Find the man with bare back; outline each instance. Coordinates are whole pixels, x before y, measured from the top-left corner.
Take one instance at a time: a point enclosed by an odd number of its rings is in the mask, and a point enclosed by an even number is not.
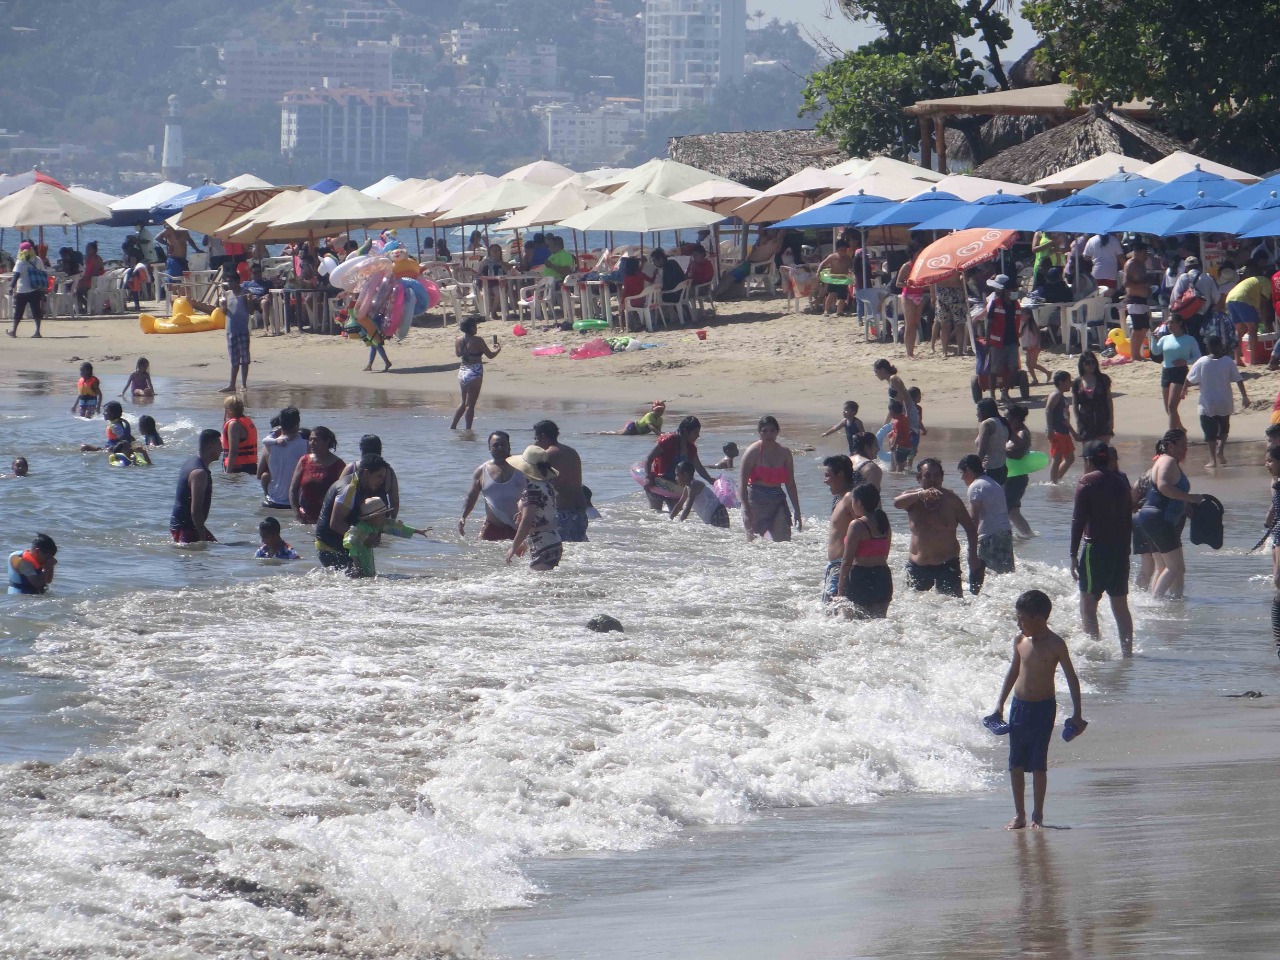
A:
[[[833,505],[828,528],[828,560],[823,577],[823,599],[825,603],[833,603],[841,598],[840,568],[845,549],[845,538],[854,516],[852,503],[849,494],[853,486],[853,468],[849,457],[844,455],[834,455],[823,460],[823,480],[833,495]]]
[[[552,420],[542,420],[533,426],[534,444],[547,451],[549,464],[558,472],[552,482],[556,491],[558,531],[562,542],[586,542],[588,524],[587,503],[582,484],[582,465],[580,457],[575,449],[559,441],[559,428]]]

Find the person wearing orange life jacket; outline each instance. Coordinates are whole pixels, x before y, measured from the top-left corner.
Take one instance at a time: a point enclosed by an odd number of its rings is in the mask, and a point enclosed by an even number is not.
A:
[[[45,592],[53,578],[56,561],[57,546],[51,537],[45,534],[37,534],[28,550],[14,552],[9,556],[8,571],[8,593],[12,595],[37,595]]]
[[[225,473],[244,473],[256,476],[258,463],[257,453],[258,441],[257,429],[253,421],[244,414],[243,400],[235,396],[229,396],[224,402],[225,418],[222,433],[223,464]]]

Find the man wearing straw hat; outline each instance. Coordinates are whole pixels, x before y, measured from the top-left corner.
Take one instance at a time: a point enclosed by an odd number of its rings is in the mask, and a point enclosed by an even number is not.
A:
[[[536,445],[529,445],[522,455],[509,457],[506,462],[525,477],[527,482],[518,502],[517,526],[514,539],[506,557],[507,563],[528,552],[531,571],[548,571],[555,568],[562,558],[562,539],[558,529],[556,506],[557,500],[555,484],[560,475],[551,464],[551,457],[548,451]]]

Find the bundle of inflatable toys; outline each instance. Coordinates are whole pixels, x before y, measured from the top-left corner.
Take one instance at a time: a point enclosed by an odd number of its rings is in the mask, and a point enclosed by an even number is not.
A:
[[[367,243],[329,273],[329,281],[346,294],[348,319],[343,326],[344,333],[359,335],[367,344],[381,343],[393,336],[402,341],[411,327],[413,318],[438,305],[442,294],[434,282],[421,276],[420,267],[398,240],[384,232],[376,243],[381,251],[374,251],[375,243]]]

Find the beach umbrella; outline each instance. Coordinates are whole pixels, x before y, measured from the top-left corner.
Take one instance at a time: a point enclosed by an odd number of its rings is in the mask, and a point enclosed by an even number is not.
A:
[[[630,193],[613,197],[607,202],[561,221],[560,227],[583,231],[615,231],[641,233],[670,231],[708,227],[724,219],[723,215],[658,195],[645,193]]]
[[[1156,199],[1167,200],[1174,204],[1187,203],[1202,195],[1209,197],[1225,197],[1233,193],[1239,192],[1239,184],[1213,172],[1197,169],[1178,177],[1155,189],[1147,191],[1147,195]]]
[[[1088,207],[1078,216],[1057,225],[1056,232],[1079,234],[1097,234],[1106,233],[1123,228],[1124,223],[1146,213],[1162,208],[1169,208],[1174,206],[1172,201],[1153,198],[1141,192],[1136,196],[1132,197],[1120,204],[1114,204],[1104,207]]]
[[[275,226],[274,219],[326,195],[307,189],[279,193],[259,207],[228,223],[222,228],[215,231],[215,235],[235,242],[250,243],[293,240],[301,236],[298,230],[280,230]]]
[[[411,209],[415,209],[411,199],[424,192],[439,185],[440,181],[432,179],[409,178],[390,188],[378,198]]]
[[[633,170],[626,183],[612,189],[598,182],[592,188],[609,193],[645,193],[669,198],[691,187],[704,183],[708,180],[722,180],[726,179],[697,168],[670,159],[654,159]]]
[[[633,172],[635,168],[599,168],[585,172],[581,175],[590,178],[595,189],[599,189],[612,183],[619,185],[626,182],[626,178]]]
[[[230,190],[243,189],[262,189],[273,188],[273,184],[261,178],[251,174],[245,173],[232,178],[227,181],[221,183],[221,186]]]
[[[77,185],[73,185],[67,189],[74,195],[90,202],[95,203],[110,209],[111,204],[117,202],[120,198],[119,197]]]
[[[224,192],[225,188],[216,184],[206,183],[179,193],[157,204],[151,208],[151,215],[157,220],[164,220],[183,210],[187,205],[200,201]]]
[[[897,201],[904,201],[916,196],[934,185],[928,181],[911,178],[899,173],[888,171],[859,177],[843,189],[816,202],[813,206],[818,207],[859,194],[878,196]]]
[[[78,197],[62,187],[39,181],[5,197],[0,202],[0,228],[24,230],[47,226],[76,226],[108,220],[112,216],[108,207]]]
[[[999,194],[1010,196],[1029,197],[1039,195],[1042,191],[1037,187],[980,177],[965,175],[949,175],[936,182],[937,190],[954,194],[964,200],[973,202]]]
[[[1259,229],[1272,229],[1272,232],[1256,234],[1262,236],[1280,235],[1280,196],[1277,189],[1273,188],[1260,200],[1248,206],[1226,211],[1200,223],[1195,232],[1232,234],[1238,236],[1246,236]],[[1232,195],[1227,200],[1235,205],[1238,195]],[[1251,191],[1254,187],[1249,187],[1240,193]]]
[[[611,199],[609,195],[566,181],[497,225],[500,230],[522,229],[557,224],[571,217],[601,205]]]
[[[860,226],[863,220],[890,207],[897,206],[897,200],[860,193],[853,196],[844,197],[839,200],[811,207],[788,219],[774,225],[775,229],[806,229],[851,227]]]
[[[348,230],[352,227],[375,229],[412,225],[415,216],[413,211],[377,198],[370,197],[351,187],[342,186],[327,194],[273,219],[276,228],[294,228],[295,233],[322,233],[336,229]]]
[[[1257,204],[1270,198],[1273,191],[1280,191],[1280,174],[1268,177],[1254,184],[1242,188],[1236,193],[1227,195],[1228,199],[1238,207],[1243,209],[1252,207]]]
[[[1143,161],[1112,150],[1049,175],[1033,182],[1031,185],[1046,190],[1079,190],[1093,185],[1118,173],[1122,174],[1127,172],[1138,174],[1151,165]]]
[[[34,169],[19,174],[0,176],[0,199],[36,183],[44,183],[59,189],[67,189],[64,185],[52,177],[38,170]]]
[[[1024,196],[1014,196],[998,192],[951,209],[912,227],[912,231],[946,231],[991,226],[1008,215],[1012,210],[1033,205],[1033,201]]]
[[[309,186],[308,189],[325,194],[331,194],[343,186],[341,182],[331,178],[327,178]]]
[[[500,179],[496,184],[443,211],[435,218],[434,225],[443,226],[477,223],[493,219],[524,208],[550,193],[552,188],[533,182]]]
[[[1258,182],[1261,178],[1250,173],[1193,155],[1184,151],[1177,151],[1152,164],[1141,172],[1149,178],[1162,181],[1167,183],[1194,171],[1205,172],[1246,185]]]
[[[168,199],[191,189],[188,185],[169,181],[163,181],[158,184],[125,197],[110,205],[112,216],[109,226],[132,226],[140,221],[146,223],[157,223],[165,218],[154,218],[151,213],[152,208]]]
[[[1100,208],[1109,209],[1107,204],[1096,198],[1080,193],[1076,193],[1060,200],[1045,204],[1034,204],[1029,207],[1018,207],[1016,211],[989,225],[1001,229],[1011,229],[1030,232],[1034,231],[1055,232],[1058,224],[1070,221],[1078,217],[1089,208]]]
[[[812,167],[806,167],[737,207],[733,211],[733,215],[748,223],[768,223],[782,220],[795,215],[821,199],[847,187],[851,181],[848,176]]]
[[[574,171],[564,165],[543,159],[525,165],[509,171],[499,177],[500,180],[530,183],[550,188],[556,186],[575,175]]]
[[[1127,232],[1152,235],[1161,237],[1200,232],[1199,225],[1205,221],[1237,208],[1227,200],[1202,195],[1191,201],[1168,208],[1154,210],[1135,216],[1119,225]]]
[[[406,182],[400,178],[393,175],[388,175],[376,182],[364,188],[361,192],[373,197],[382,199],[386,199],[386,195],[394,188]]]
[[[1142,193],[1149,194],[1163,185],[1162,181],[1152,179],[1137,173],[1127,172],[1117,172],[1080,191],[1081,195],[1090,197],[1108,204],[1120,204]]]
[[[938,190],[935,186],[913,196],[909,199],[868,218],[862,225],[866,227],[889,226],[912,226],[960,206],[965,202],[953,194]]]
[[[930,244],[918,255],[909,274],[908,281],[918,287],[940,283],[960,275],[966,270],[996,258],[1013,244],[1018,231],[987,228],[976,228],[959,231]]]
[[[233,220],[260,207],[273,197],[289,189],[281,187],[229,189],[202,200],[185,205],[175,219],[175,226],[188,231],[205,234],[214,233]]]
[[[845,175],[852,178],[859,179],[870,176],[886,175],[893,177],[931,182],[941,181],[946,175],[922,166],[888,157],[881,156],[868,159],[854,158],[828,168],[828,172]]]
[[[729,180],[711,179],[683,190],[673,195],[671,199],[690,204],[728,216],[745,201],[760,196],[762,191]]]
[[[432,189],[428,198],[419,200],[410,207],[418,214],[423,226],[431,226],[437,218],[445,212],[499,184],[497,178],[482,173],[471,176],[460,175],[447,181]]]

